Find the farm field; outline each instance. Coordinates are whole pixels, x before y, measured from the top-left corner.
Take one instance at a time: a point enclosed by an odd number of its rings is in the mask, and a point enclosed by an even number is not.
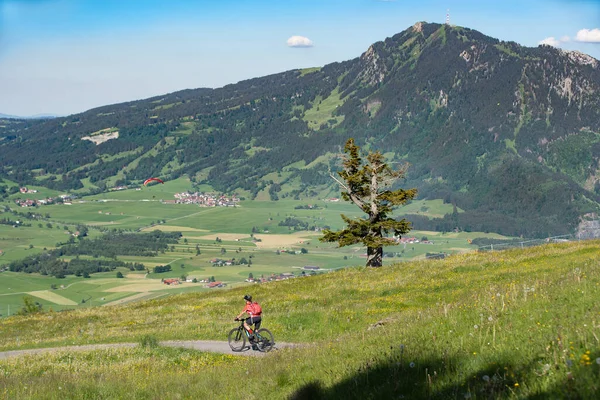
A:
[[[142,188],[118,191],[76,199],[70,204],[59,204],[15,211],[38,213],[44,217],[40,220],[23,220],[28,226],[0,225],[0,266],[34,255],[68,241],[78,225],[87,225],[89,238],[100,236],[103,229],[148,232],[158,229],[167,232],[179,231],[183,235],[178,243],[154,257],[119,256],[119,260],[144,264],[150,273],[133,272],[123,268],[107,273],[97,273],[88,278],[71,276],[61,279],[35,274],[18,274],[3,272],[0,276],[0,314],[5,316],[18,310],[23,305],[23,296],[28,294],[45,309],[61,310],[102,305],[109,305],[191,291],[220,290],[206,288],[206,283],[184,283],[175,288],[161,283],[164,278],[180,278],[206,280],[213,278],[227,287],[247,284],[247,278],[267,278],[285,273],[301,276],[306,266],[319,266],[318,274],[342,268],[365,265],[365,249],[359,245],[338,248],[335,244],[319,242],[320,232],[314,231],[328,226],[336,230],[344,226],[340,214],[357,217],[361,214],[356,207],[346,203],[320,200],[306,201],[241,201],[238,207],[202,207],[190,204],[166,204],[160,200],[173,199],[174,193],[186,190],[186,182],[179,180]],[[415,243],[387,247],[383,250],[393,257],[384,257],[384,264],[425,258],[426,253],[441,253],[452,254],[474,250],[467,240],[485,235],[477,233],[448,233],[412,231],[406,236],[428,240],[429,244]],[[415,201],[398,211],[436,216],[452,212],[452,206],[436,201]],[[311,227],[312,231],[298,231],[280,224],[290,218]],[[152,273],[153,267],[171,265],[170,272]],[[232,265],[214,266],[215,259],[231,261]],[[0,218],[19,219],[18,215],[2,212]],[[500,235],[486,234],[486,237],[501,239]],[[116,272],[121,272],[125,278],[116,278]],[[14,209],[14,203],[4,203],[9,207]],[[246,264],[237,265],[242,259]]]

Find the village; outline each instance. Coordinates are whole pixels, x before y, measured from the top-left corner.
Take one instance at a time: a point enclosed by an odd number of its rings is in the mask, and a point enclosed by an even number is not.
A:
[[[394,240],[399,244],[404,244],[406,247],[406,244],[414,244],[418,243],[427,244],[434,244],[434,242],[429,240],[425,237],[420,240],[415,237],[394,237]]]
[[[75,196],[73,195],[63,194],[56,198],[52,197],[48,197],[44,199],[24,199],[18,198],[14,200],[17,205],[21,207],[35,207],[43,205],[47,205],[61,202],[68,205]],[[21,187],[19,190],[20,193],[25,194],[34,194],[38,192],[37,190],[33,189],[29,189],[26,187]]]
[[[192,193],[186,192],[182,192],[174,194],[175,200],[162,200],[162,204],[196,204],[205,207],[234,207],[238,206],[240,200],[234,195],[232,196],[220,195],[213,193],[208,193],[196,192]],[[24,199],[20,198],[14,200],[17,205],[21,207],[34,207],[58,203],[62,203],[66,205],[71,204],[71,200],[76,197],[73,195],[63,194],[56,198],[50,197],[43,199],[32,199],[28,198]],[[22,187],[18,190],[23,194],[33,194],[39,191]],[[128,188],[127,186],[119,186],[109,190],[114,191],[124,190]]]
[[[240,200],[234,195],[230,197],[225,195],[219,195],[212,193],[208,193],[196,192],[192,193],[186,192],[182,192],[174,194],[175,200],[163,200],[163,204],[196,204],[205,207],[236,207]]]
[[[280,274],[272,273],[271,275],[267,276],[263,274],[259,277],[254,277],[251,272],[244,282],[253,283],[264,283],[276,281],[280,281],[314,275],[320,272],[326,272],[329,270],[324,270],[317,266],[305,266],[303,267],[292,267],[303,270],[296,274],[291,272],[279,273]],[[191,278],[183,275],[181,278],[165,278],[160,281],[166,285],[171,286],[180,285],[186,283],[198,283],[203,284],[205,288],[220,288],[228,286],[227,282],[217,281],[214,277],[198,279],[199,278]]]

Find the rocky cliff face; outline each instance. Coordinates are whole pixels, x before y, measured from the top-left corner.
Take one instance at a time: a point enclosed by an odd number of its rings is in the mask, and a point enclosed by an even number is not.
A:
[[[600,217],[595,213],[591,213],[585,215],[579,225],[576,234],[577,237],[581,239],[591,239],[600,238]]]

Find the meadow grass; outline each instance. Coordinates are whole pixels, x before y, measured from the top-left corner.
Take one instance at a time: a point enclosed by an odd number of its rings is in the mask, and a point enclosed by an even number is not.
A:
[[[259,358],[237,357],[158,347],[30,355],[0,361],[0,394],[14,399],[117,398],[222,398],[369,399],[392,398],[595,398],[600,392],[600,272],[598,240],[498,252],[459,254],[440,260],[401,263],[377,269],[349,268],[323,275],[253,286],[251,292],[261,303],[265,312],[264,323],[279,341],[305,343],[304,347],[280,349]],[[243,306],[241,298],[249,287],[185,294],[127,305],[31,315],[3,319],[0,349],[11,349],[94,343],[140,342],[145,336],[162,340],[225,339],[227,331],[236,324],[231,320]]]
[[[314,101],[311,108],[306,110],[303,119],[311,129],[318,129],[321,124],[325,123],[329,120],[332,119],[336,120],[335,126],[336,125],[343,120],[343,117],[336,117],[332,115],[336,108],[343,104],[343,102],[340,97],[339,87],[336,87],[327,98],[323,99],[321,96],[317,96]]]

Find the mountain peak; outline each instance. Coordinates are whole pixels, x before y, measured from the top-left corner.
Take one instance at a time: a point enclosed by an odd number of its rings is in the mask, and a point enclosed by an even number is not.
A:
[[[413,32],[417,33],[421,33],[423,30],[423,24],[427,24],[427,22],[422,21],[420,22],[415,23],[412,27]]]
[[[600,65],[599,61],[593,57],[584,53],[574,50],[568,50],[560,49],[561,54],[565,55],[567,57],[573,62],[580,65],[589,65],[597,69]]]

